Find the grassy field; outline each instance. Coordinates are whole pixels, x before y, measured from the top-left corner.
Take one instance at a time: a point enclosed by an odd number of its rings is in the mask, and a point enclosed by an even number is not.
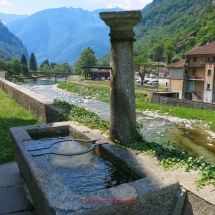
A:
[[[13,99],[0,89],[0,163],[2,163],[15,160],[14,159],[14,154],[11,141],[9,134],[9,128],[13,127],[29,125],[37,124],[41,124],[41,122],[33,117],[33,116],[26,111],[13,100]]]

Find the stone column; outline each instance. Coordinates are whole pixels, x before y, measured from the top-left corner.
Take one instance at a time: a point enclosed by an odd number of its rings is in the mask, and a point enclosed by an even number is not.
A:
[[[114,141],[114,140],[118,140],[121,145],[127,145],[134,139],[135,135],[136,118],[135,105],[135,95],[133,57],[133,46],[134,36],[133,27],[142,20],[142,16],[141,11],[122,11],[118,12],[101,12],[100,17],[110,28],[110,35],[109,33],[111,44],[110,65],[112,68],[110,78],[110,139]]]

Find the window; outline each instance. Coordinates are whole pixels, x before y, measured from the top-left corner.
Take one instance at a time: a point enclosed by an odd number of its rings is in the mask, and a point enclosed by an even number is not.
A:
[[[210,88],[210,84],[207,84],[207,90],[211,89]]]
[[[206,60],[209,61],[210,61],[210,57],[206,57]]]
[[[197,57],[193,57],[193,62],[197,62]]]
[[[211,76],[211,70],[208,70],[208,74],[206,75]]]
[[[193,70],[192,73],[192,75],[196,75],[196,70]]]
[[[215,57],[213,57],[213,58],[215,62]]]
[[[188,70],[185,70],[185,75],[188,75]]]

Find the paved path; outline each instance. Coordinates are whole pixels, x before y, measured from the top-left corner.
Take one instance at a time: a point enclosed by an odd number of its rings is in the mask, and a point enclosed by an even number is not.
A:
[[[20,175],[20,173],[18,168],[17,163],[13,162],[10,163],[0,164],[0,215],[10,215],[8,214],[17,215],[33,215],[37,214],[33,212],[33,207],[29,200],[30,199],[30,195],[28,195],[27,187],[24,183]]]

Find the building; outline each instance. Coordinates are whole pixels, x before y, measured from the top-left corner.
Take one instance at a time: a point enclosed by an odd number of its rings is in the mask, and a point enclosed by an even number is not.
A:
[[[168,66],[170,71],[170,91],[178,92],[179,96],[177,97],[195,101],[199,101],[204,102],[211,103],[215,101],[215,78],[214,74],[215,70],[215,41],[211,43],[193,50],[191,50],[185,53],[185,60],[172,64]]]
[[[84,66],[83,69],[87,69],[88,70],[85,74],[85,78],[89,79],[88,78],[92,80],[106,80],[110,79],[110,75],[111,67],[105,66]],[[84,74],[84,71],[81,72]]]
[[[89,74],[90,74],[90,78],[93,80],[98,79],[102,80],[100,79],[110,79],[110,69],[102,68],[91,68]]]
[[[0,71],[0,78],[5,79],[5,74],[8,72],[4,71]]]
[[[169,84],[169,91],[178,93],[177,97],[180,99],[184,98],[183,97],[183,92],[184,78],[184,74],[185,60],[184,60],[171,64],[168,66],[169,70],[169,79],[170,77]]]

